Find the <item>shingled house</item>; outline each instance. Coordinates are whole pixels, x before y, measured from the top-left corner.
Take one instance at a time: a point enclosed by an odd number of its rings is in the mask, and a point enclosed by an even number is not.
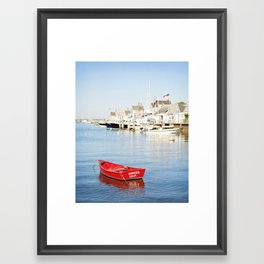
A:
[[[133,105],[132,108],[132,114],[133,118],[135,118],[142,117],[144,113],[144,108],[142,104],[138,103],[138,105]]]

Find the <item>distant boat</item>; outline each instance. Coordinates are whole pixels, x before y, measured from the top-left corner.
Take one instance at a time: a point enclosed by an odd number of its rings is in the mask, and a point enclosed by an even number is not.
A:
[[[175,134],[181,129],[177,128],[176,128],[172,126],[163,126],[161,127],[157,126],[154,126],[147,128],[143,131],[147,134]]]
[[[110,124],[112,129],[118,129],[119,127],[119,123],[115,122],[111,122]]]
[[[105,125],[107,129],[119,129],[119,123],[111,122],[106,122]]]
[[[110,177],[110,178],[122,181],[135,180],[142,179],[144,175],[145,171],[145,169],[143,168],[138,168],[130,167],[118,164],[117,164],[102,160],[98,160],[98,162],[100,169],[100,173],[104,175],[105,176]]]
[[[100,127],[105,127],[107,125],[106,122],[100,122],[98,123]]]
[[[143,128],[140,124],[133,124],[132,126],[131,124],[130,131],[138,132],[140,132],[144,129]]]
[[[111,127],[112,129],[112,127],[110,123],[106,123],[106,127],[110,129]]]

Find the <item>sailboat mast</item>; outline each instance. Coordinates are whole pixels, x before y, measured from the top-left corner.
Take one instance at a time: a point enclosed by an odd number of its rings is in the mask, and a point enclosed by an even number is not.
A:
[[[150,104],[150,79],[148,83],[147,97],[146,109],[148,109]]]

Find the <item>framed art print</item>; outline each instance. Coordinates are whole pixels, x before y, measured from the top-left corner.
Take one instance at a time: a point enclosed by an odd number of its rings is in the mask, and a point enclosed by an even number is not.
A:
[[[55,254],[211,254],[226,255],[226,250],[226,13],[226,9],[38,9],[38,255]]]

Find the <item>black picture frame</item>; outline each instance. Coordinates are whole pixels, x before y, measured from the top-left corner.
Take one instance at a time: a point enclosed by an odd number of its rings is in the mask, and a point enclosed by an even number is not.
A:
[[[227,117],[227,52],[227,10],[223,8],[220,9],[38,9],[38,34],[37,38],[38,51],[37,55],[38,95],[38,126],[37,130],[38,138],[37,145],[38,161],[37,172],[38,179],[37,184],[37,255],[227,255],[227,188],[226,179],[227,157],[226,151]],[[47,242],[47,23],[48,19],[71,19],[73,18],[83,19],[96,18],[128,18],[133,19],[142,18],[146,19],[150,18],[155,19],[165,18],[170,19],[217,19],[217,245],[48,245]]]

